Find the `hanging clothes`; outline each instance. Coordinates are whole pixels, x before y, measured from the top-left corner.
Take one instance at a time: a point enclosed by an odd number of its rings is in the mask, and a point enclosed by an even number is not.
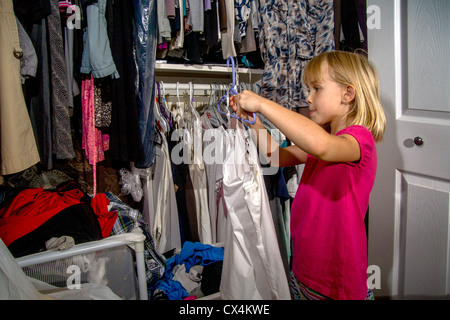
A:
[[[219,39],[218,18],[218,10],[217,8],[218,2],[216,0],[212,1],[205,1],[205,7],[204,22],[205,28],[204,32],[206,45],[210,47],[217,44]],[[207,2],[210,6],[209,10],[206,6]]]
[[[126,0],[117,0],[108,2],[112,7],[112,19],[107,20],[112,55],[115,64],[121,78],[111,80],[111,97],[112,103],[111,124],[108,131],[110,136],[110,146],[107,160],[125,162],[140,162],[145,161],[145,157],[139,129],[138,106],[136,87],[137,72],[133,49],[133,32],[134,10],[133,2]]]
[[[197,114],[190,134],[192,137],[191,143],[193,148],[188,147],[193,151],[191,161],[189,165],[189,172],[193,187],[197,216],[197,222],[200,241],[205,244],[213,244],[211,219],[209,211],[207,187],[207,180],[205,166],[203,159],[202,145],[203,135],[202,123],[198,114]],[[193,112],[197,112],[194,109]]]
[[[90,78],[82,80],[82,120],[83,126],[82,147],[85,151],[89,164],[93,166],[93,195],[95,195],[97,186],[96,179],[97,179],[96,168],[97,163],[104,160],[106,155],[103,153],[109,149],[109,137],[107,134],[103,134],[100,130],[95,127],[95,114],[94,107],[95,109],[94,92],[94,79],[91,73]]]
[[[241,300],[264,299],[290,299],[288,282],[281,257],[262,174],[256,147],[247,132],[237,120],[231,118],[230,127],[235,130],[228,130],[226,134],[227,147],[226,152],[227,156],[223,165],[224,175],[224,195],[227,207],[228,232],[226,236],[222,280],[220,288],[221,298],[226,299]]]
[[[154,142],[155,130],[153,109],[155,100],[155,65],[157,45],[157,17],[156,0],[141,0],[143,1],[134,0],[135,20],[135,31],[134,35],[136,50],[136,59],[138,71],[138,82],[137,86],[138,98],[138,104],[139,126],[145,158],[144,162],[137,162],[135,167],[142,168],[147,168],[153,165],[155,160]]]
[[[234,0],[235,17],[236,19],[237,24],[237,28],[239,31],[239,35],[242,39],[243,38],[247,35],[247,22],[250,17],[251,11],[251,0]]]
[[[105,15],[106,7],[106,0],[98,0],[93,3],[86,6],[87,26],[84,30],[83,35],[83,42],[84,48],[82,58],[81,72],[87,74],[92,73],[94,78],[100,78],[108,76],[115,78],[120,78],[113,60],[110,47],[110,43],[107,32],[107,24]]]
[[[20,60],[22,56],[22,50],[20,46],[17,23],[14,14],[12,0],[0,1],[0,66],[1,70],[0,77],[0,142],[1,148],[0,153],[1,159],[0,174],[3,175],[13,174],[26,169],[37,163],[40,159],[30,119],[24,97],[21,84],[20,65]]]
[[[23,54],[21,60],[21,74],[22,84],[24,84],[26,80],[32,77],[36,77],[38,60],[37,59],[37,55],[31,40],[26,31],[19,20],[16,18],[19,36],[20,44],[21,50],[22,48]]]
[[[207,137],[203,141],[203,154],[207,159],[205,162],[205,166],[208,188],[208,194],[209,210],[211,223],[212,243],[220,243],[225,241],[226,229],[226,206],[223,195],[223,168],[222,170],[225,148],[224,131],[225,129],[221,126],[215,129],[210,122],[214,121],[217,122],[214,112],[206,111],[202,116],[202,122],[208,133]],[[215,146],[212,148],[209,146]]]
[[[335,14],[335,38],[336,46],[339,50],[352,51],[359,49],[367,50],[367,4],[365,0],[348,0],[344,1],[340,0],[334,0]]]
[[[35,44],[35,48],[38,58],[38,73],[36,79],[28,79],[24,86],[26,92],[25,96],[29,110],[30,115],[41,160],[40,162],[45,168],[49,170],[53,168],[52,135],[52,125],[51,104],[50,99],[51,95],[50,90],[50,77],[49,62],[47,36],[47,24],[46,19],[41,19],[40,23],[33,24],[31,38]],[[35,96],[27,97],[28,92],[33,92]]]
[[[162,253],[175,249],[180,250],[182,246],[176,198],[168,145],[165,135],[157,133],[161,140],[159,144],[155,148],[155,164],[154,171],[150,174],[144,177],[144,202],[143,215],[148,220],[149,228],[157,250]]]
[[[49,39],[51,80],[51,96],[53,117],[52,122],[52,133],[53,151],[57,159],[70,159],[75,157],[72,141],[69,108],[69,98],[65,60],[64,44],[61,25],[61,21],[59,9],[58,0],[51,0],[51,13],[47,18],[48,35]]]
[[[222,53],[223,59],[227,59],[229,56],[234,57],[237,55],[234,43],[235,16],[234,13],[234,0],[224,0],[226,19],[226,30],[221,32],[221,37]]]
[[[321,52],[334,50],[334,19],[333,0],[310,0],[292,1],[284,0],[280,1],[268,0],[260,0],[258,29],[260,33],[259,41],[264,64],[264,70],[261,87],[261,92],[263,96],[287,108],[292,109],[306,106],[307,89],[302,80],[303,71],[308,61]]]

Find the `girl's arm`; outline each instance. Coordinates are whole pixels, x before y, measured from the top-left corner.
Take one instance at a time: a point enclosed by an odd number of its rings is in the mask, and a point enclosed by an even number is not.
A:
[[[261,113],[291,141],[304,152],[324,161],[335,162],[353,162],[360,160],[360,150],[359,145],[356,139],[350,135],[346,135],[336,136],[328,133],[322,127],[300,114],[294,112],[283,107],[248,90],[244,91],[231,99],[231,105],[238,115],[249,114],[247,113],[257,112]]]
[[[260,151],[265,157],[269,164],[274,167],[289,167],[306,162],[307,154],[296,146],[290,146],[285,148],[281,148],[278,143],[274,140],[270,134],[265,128],[260,121],[258,117],[255,124],[250,126],[250,132]]]

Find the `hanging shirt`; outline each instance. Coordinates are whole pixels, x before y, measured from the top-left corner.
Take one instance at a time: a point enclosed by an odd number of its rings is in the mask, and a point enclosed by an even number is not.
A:
[[[151,216],[150,229],[157,249],[161,254],[174,248],[181,249],[180,229],[179,222],[175,191],[172,175],[172,171],[167,141],[164,134],[160,134],[162,141],[161,146],[157,146],[155,149],[156,160],[155,161],[155,171],[152,178],[149,182],[153,184],[153,192],[146,195],[148,197],[153,197],[153,204],[154,208],[150,208],[149,216]]]
[[[256,147],[246,131],[241,127],[234,130],[228,130],[226,134],[227,147],[226,152],[227,156],[223,166],[223,188],[227,209],[228,230],[226,235],[224,259],[220,292],[223,299],[243,300],[262,299],[266,300],[275,299],[290,299],[287,277],[283,265],[264,183]],[[236,127],[236,121],[232,118],[231,123],[232,127]]]
[[[193,139],[192,143],[193,145],[193,153],[192,162],[189,166],[189,171],[192,182],[195,197],[195,201],[197,216],[197,222],[200,240],[203,244],[211,244],[213,243],[211,219],[209,209],[208,202],[207,181],[205,165],[203,159],[202,145],[203,135],[202,123],[199,118],[194,121],[193,132],[192,133]]]

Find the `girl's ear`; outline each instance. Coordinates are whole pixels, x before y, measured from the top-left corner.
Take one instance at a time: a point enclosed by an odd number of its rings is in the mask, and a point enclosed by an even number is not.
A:
[[[354,86],[350,85],[348,85],[345,88],[344,95],[344,99],[347,103],[351,103],[354,101],[356,93]]]

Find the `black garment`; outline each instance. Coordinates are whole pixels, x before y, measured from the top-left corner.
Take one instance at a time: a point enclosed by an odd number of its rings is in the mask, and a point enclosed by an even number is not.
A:
[[[24,95],[29,112],[40,157],[40,163],[48,170],[53,169],[52,134],[52,127],[50,93],[50,67],[48,52],[48,44],[46,39],[47,35],[47,24],[45,20],[41,20],[40,23],[33,24],[32,32],[30,36],[34,46],[38,59],[36,77],[31,77],[26,80],[23,86]]]
[[[83,7],[90,5],[94,3],[96,3],[99,1],[97,0],[81,0],[81,3]]]
[[[211,10],[205,11],[204,16],[204,26],[205,26],[204,30],[206,45],[208,46],[212,46],[218,44],[219,39],[218,38],[218,31],[217,33],[218,23],[217,6],[216,1],[212,1],[211,4]]]
[[[107,13],[108,34],[110,39],[112,56],[120,78],[111,80],[112,104],[111,124],[109,130],[101,130],[110,134],[110,144],[107,156],[107,160],[124,162],[141,162],[145,160],[145,157],[140,136],[138,114],[138,110],[136,88],[136,81],[137,73],[133,53],[133,31],[134,9],[133,2],[128,0],[116,0],[113,2],[108,2]]]
[[[183,162],[179,164],[172,164],[172,169],[174,184],[176,187],[176,200],[177,204],[180,228],[181,241],[182,245],[186,241],[196,242],[199,241],[199,236],[196,215],[195,201],[192,183],[189,172],[189,165]],[[179,143],[183,143],[180,141],[175,141],[168,139],[169,154],[172,154],[173,148]],[[183,150],[181,148],[179,156],[184,159]],[[175,129],[175,124],[168,135],[171,136]]]
[[[360,37],[360,32],[358,20],[358,14],[356,5],[355,0],[343,0],[341,4],[341,20],[343,33],[345,38],[342,41],[341,39],[340,50],[351,51],[362,48],[362,45]]]
[[[95,214],[91,206],[85,203],[81,203],[70,206],[58,213],[43,224],[33,231],[11,243],[8,248],[14,257],[19,257],[45,250],[45,242],[54,237],[69,236],[73,238],[76,244],[103,239],[100,226]]]
[[[19,20],[26,30],[28,34],[31,34],[33,24],[37,23],[39,24],[41,19],[43,19],[50,15],[51,11],[50,0],[32,0],[34,1],[26,0],[13,0],[14,12],[16,16]]]
[[[205,266],[204,266],[202,275],[201,286],[201,290],[204,295],[208,295],[216,293],[220,291],[221,276],[222,272],[223,265],[223,261],[218,261]]]
[[[199,235],[197,221],[196,217],[195,198],[192,183],[189,172],[189,166],[183,163],[175,166],[174,184],[177,186],[176,195],[181,235],[181,240],[182,244],[186,241],[195,242],[199,242]]]
[[[81,185],[74,181],[70,180],[62,183],[55,188],[54,192],[60,193],[62,197],[65,192],[76,189],[80,190],[83,194],[82,198],[80,199],[81,203],[67,207],[59,212],[37,228],[24,236],[14,241],[7,247],[15,258],[38,252],[45,249],[45,242],[54,237],[69,236],[73,238],[76,244],[103,239],[100,225],[96,215],[90,203],[92,198],[81,189]]]
[[[185,57],[188,62],[194,64],[201,64],[203,63],[200,50],[200,34],[201,33],[192,31],[184,35],[184,48],[186,53],[186,57]]]

